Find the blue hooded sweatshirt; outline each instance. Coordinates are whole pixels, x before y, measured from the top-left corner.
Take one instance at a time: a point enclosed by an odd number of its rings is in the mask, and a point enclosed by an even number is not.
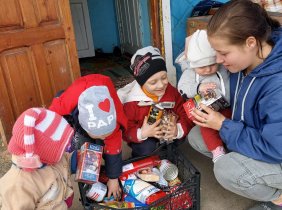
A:
[[[232,116],[232,120],[228,119],[225,119],[220,130],[220,135],[229,150],[233,151],[254,159],[270,163],[282,163],[282,27],[272,32],[272,39],[275,44],[269,56],[248,75],[244,77],[242,72],[231,74],[230,79],[231,102],[233,111]]]

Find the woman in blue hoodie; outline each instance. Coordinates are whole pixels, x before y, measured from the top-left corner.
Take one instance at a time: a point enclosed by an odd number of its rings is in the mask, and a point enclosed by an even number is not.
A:
[[[230,152],[215,163],[214,172],[219,183],[225,188],[239,195],[262,202],[249,210],[276,209],[282,209],[282,29],[277,21],[270,18],[264,9],[257,4],[247,0],[235,0],[227,3],[219,9],[209,22],[207,30],[211,46],[216,50],[217,62],[224,65],[231,73],[230,80],[230,90],[232,109],[232,117],[229,119],[205,106],[201,106],[205,112],[194,110],[195,123],[203,127],[208,127],[219,131],[221,137]],[[208,155],[204,145],[196,136],[189,139],[191,145],[197,150]]]

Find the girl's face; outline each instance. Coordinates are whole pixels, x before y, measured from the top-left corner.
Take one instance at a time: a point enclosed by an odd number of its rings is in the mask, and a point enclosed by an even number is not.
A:
[[[195,72],[201,76],[206,76],[211,75],[217,72],[218,68],[218,64],[214,64],[206,66],[203,67],[199,67],[195,68]]]
[[[252,69],[256,66],[257,54],[257,48],[256,43],[248,43],[246,40],[246,44],[240,45],[231,45],[228,41],[228,40],[218,36],[213,36],[215,37],[209,37],[209,41],[211,45],[216,51],[216,62],[220,64],[223,64],[230,72],[234,73],[239,72],[245,69]]]
[[[164,95],[168,84],[168,80],[167,73],[166,71],[161,71],[153,75],[147,80],[143,86],[148,92],[156,96],[160,97]]]

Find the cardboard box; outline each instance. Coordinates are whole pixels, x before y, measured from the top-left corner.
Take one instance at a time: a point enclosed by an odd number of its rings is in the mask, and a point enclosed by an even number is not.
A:
[[[80,150],[79,159],[76,174],[75,180],[89,184],[94,184],[92,183],[98,182],[99,178],[101,163],[103,150],[103,146],[98,145],[87,142],[82,145],[82,146]]]

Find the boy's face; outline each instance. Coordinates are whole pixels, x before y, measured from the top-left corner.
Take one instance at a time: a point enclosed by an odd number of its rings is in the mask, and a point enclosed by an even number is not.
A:
[[[168,84],[168,80],[167,73],[166,71],[161,71],[153,75],[147,80],[143,86],[148,92],[156,96],[160,97],[164,95]]]
[[[199,67],[195,68],[195,72],[201,76],[206,76],[211,75],[217,72],[218,68],[218,64],[214,64],[206,66],[203,67]]]

